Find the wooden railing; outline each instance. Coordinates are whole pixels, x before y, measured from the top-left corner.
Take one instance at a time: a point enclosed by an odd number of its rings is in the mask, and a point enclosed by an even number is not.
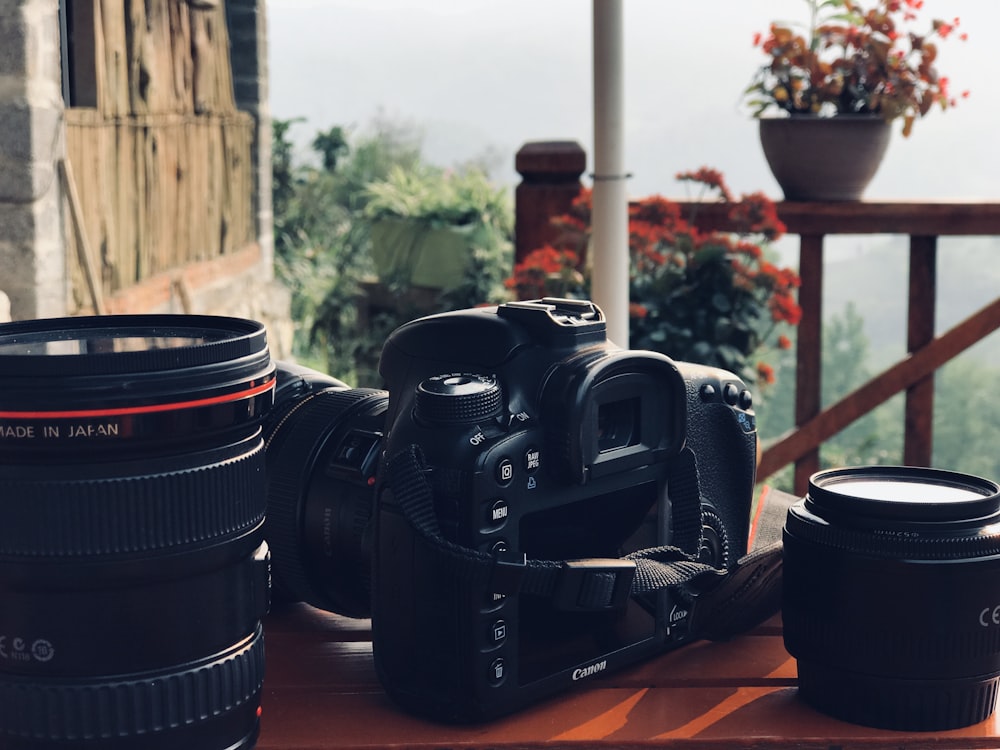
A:
[[[800,304],[804,312],[798,330],[794,428],[764,448],[757,479],[762,480],[794,462],[794,492],[804,494],[810,475],[819,468],[819,451],[822,443],[899,392],[906,391],[904,450],[902,460],[908,465],[930,465],[932,456],[933,378],[935,371],[961,352],[1000,328],[1000,289],[996,299],[942,335],[935,336],[934,318],[939,236],[1000,236],[1000,202],[826,202],[780,202],[776,208],[789,233],[800,237]],[[869,234],[896,234],[910,237],[907,355],[876,377],[824,409],[821,400],[821,379],[824,237],[832,235],[864,235]],[[582,148],[560,144],[530,143],[519,154],[517,166],[525,181],[518,188],[517,203],[530,203],[531,211],[518,211],[517,258],[555,237],[547,219],[566,211],[579,188],[583,165]],[[699,204],[695,222],[704,229],[733,229],[724,204]]]
[[[863,202],[827,203],[777,203],[778,213],[790,233],[800,236],[799,299],[803,314],[798,330],[795,413],[796,427],[765,448],[757,478],[764,479],[794,461],[794,492],[804,493],[810,475],[819,469],[819,449],[822,443],[896,394],[906,391],[903,464],[928,467],[932,459],[933,381],[935,370],[1000,327],[1000,289],[997,298],[940,336],[935,336],[934,320],[939,236],[1000,236],[1000,203],[962,202]],[[898,234],[909,235],[909,264],[906,356],[855,390],[824,409],[821,403],[821,377],[824,238],[828,235]],[[705,228],[730,229],[725,205],[699,205],[697,222]]]

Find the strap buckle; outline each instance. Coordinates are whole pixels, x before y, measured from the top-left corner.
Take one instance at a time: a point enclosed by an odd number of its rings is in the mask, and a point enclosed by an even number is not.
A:
[[[552,597],[553,608],[562,611],[594,612],[616,610],[624,607],[629,597],[636,572],[636,566],[633,560],[605,558],[587,559],[564,561],[561,566]]]
[[[489,592],[497,594],[512,594],[519,591],[527,566],[527,559],[524,553],[515,552],[506,548],[495,550],[488,587]]]

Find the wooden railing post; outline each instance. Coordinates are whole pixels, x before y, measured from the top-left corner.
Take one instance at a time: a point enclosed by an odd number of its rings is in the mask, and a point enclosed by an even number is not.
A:
[[[822,336],[823,244],[823,234],[802,234],[800,238],[800,274],[799,304],[802,310],[802,318],[799,324],[797,350],[795,421],[797,426],[801,426],[821,412]],[[796,494],[804,495],[807,489],[809,477],[819,469],[820,463],[819,449],[815,447],[795,462],[794,487]]]
[[[910,355],[934,340],[935,329],[937,237],[933,236],[915,236],[910,237],[909,282],[907,345]],[[929,375],[907,389],[905,409],[905,432],[903,462],[910,466],[930,466],[932,461],[933,431],[934,376]]]
[[[555,239],[555,233],[550,220],[567,212],[581,188],[580,178],[586,167],[586,152],[576,141],[541,141],[525,143],[516,154],[515,167],[522,179],[515,192],[515,260],[519,261],[532,251]]]

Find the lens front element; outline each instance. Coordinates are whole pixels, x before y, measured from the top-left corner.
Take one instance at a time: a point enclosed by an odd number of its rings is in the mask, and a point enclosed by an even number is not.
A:
[[[1000,616],[994,624],[991,611],[1000,603],[1000,487],[992,482],[962,474],[910,467],[872,467],[819,472],[811,478],[809,494],[789,509],[784,532],[784,634],[787,650],[797,658],[801,697],[821,711],[855,723],[892,729],[943,730],[978,723],[993,714],[1000,675]]]

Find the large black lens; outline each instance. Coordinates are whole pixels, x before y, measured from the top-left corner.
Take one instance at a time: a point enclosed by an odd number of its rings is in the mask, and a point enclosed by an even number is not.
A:
[[[250,321],[203,316],[112,316],[19,322],[0,326],[0,613],[0,746],[16,749],[62,747],[157,750],[182,747],[227,750],[252,747],[257,737],[263,668],[262,620],[268,600],[267,548],[263,541],[264,461],[260,419],[273,401],[274,373],[262,325]]]
[[[822,711],[851,722],[892,729],[940,730],[969,725],[987,719],[995,708],[1000,667],[1000,489],[994,482],[961,474],[919,468],[873,467],[830,470],[812,476],[808,496],[790,508],[784,532],[784,628],[786,648],[797,658],[800,692],[805,700]]]
[[[275,592],[279,598],[308,603],[319,608],[354,617],[370,617],[371,553],[371,519],[374,501],[374,483],[382,442],[388,399],[387,391],[368,389],[352,389],[341,382],[310,370],[280,363],[275,410],[266,427],[267,493],[268,508],[266,534],[273,553]]]

